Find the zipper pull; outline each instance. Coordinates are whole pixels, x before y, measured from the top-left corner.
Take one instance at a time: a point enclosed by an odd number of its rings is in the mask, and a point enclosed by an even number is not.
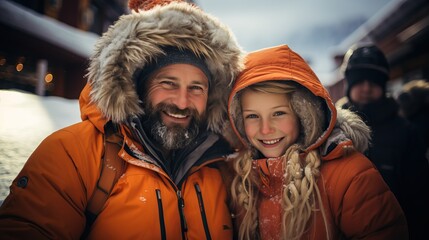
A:
[[[182,221],[181,220],[183,232],[187,232],[188,228],[187,227],[187,223],[185,218],[184,213],[183,211],[185,206],[184,199],[182,197],[181,192],[179,189],[177,192],[179,207],[180,216]]]

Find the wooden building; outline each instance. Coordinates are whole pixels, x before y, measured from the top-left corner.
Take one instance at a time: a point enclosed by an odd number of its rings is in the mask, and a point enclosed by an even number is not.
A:
[[[127,11],[127,0],[34,0],[30,1],[24,0],[1,0],[0,5],[0,57],[0,89],[19,89],[43,95],[51,95],[74,99],[78,98],[81,90],[86,82],[85,76],[88,65],[88,60],[92,53],[94,44],[103,32],[121,15]]]

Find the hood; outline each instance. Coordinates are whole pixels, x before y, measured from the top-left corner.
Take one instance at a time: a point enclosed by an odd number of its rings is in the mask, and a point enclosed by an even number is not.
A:
[[[313,143],[309,144],[304,151],[307,152],[320,146],[326,141],[328,137],[334,129],[337,117],[337,111],[327,91],[322,85],[320,81],[303,58],[293,51],[286,45],[283,45],[264,49],[255,52],[249,53],[246,58],[245,67],[244,71],[239,75],[232,89],[228,103],[228,112],[232,128],[244,146],[249,146],[245,137],[241,114],[241,109],[236,98],[236,93],[248,86],[257,83],[272,80],[289,81],[293,81],[308,89],[313,94],[323,99],[325,106],[321,106],[326,116],[326,125],[321,136]]]
[[[227,117],[226,108],[228,94],[233,80],[242,69],[242,51],[230,30],[211,15],[205,13],[197,7],[185,2],[171,2],[164,5],[138,12],[134,11],[127,15],[123,15],[96,43],[95,51],[91,58],[87,76],[88,82],[81,94],[80,101],[82,119],[89,119],[95,123],[98,128],[102,131],[101,123],[110,120],[115,123],[125,123],[130,117],[143,114],[142,104],[136,91],[133,79],[138,72],[163,53],[163,48],[170,46],[188,50],[204,58],[212,77],[207,106],[208,129],[219,134]]]

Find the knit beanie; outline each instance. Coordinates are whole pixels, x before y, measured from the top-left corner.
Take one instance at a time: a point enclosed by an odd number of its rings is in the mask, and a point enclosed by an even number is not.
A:
[[[386,90],[386,84],[389,79],[389,65],[385,56],[383,52],[376,46],[372,44],[361,44],[359,45],[355,45],[350,48],[345,55],[342,68],[347,84],[346,94],[349,97],[350,90],[354,85],[363,81],[367,80],[376,84],[381,87],[384,94]]]
[[[163,53],[158,57],[154,59],[147,65],[142,69],[136,72],[136,75],[134,79],[139,97],[142,98],[142,92],[144,84],[151,74],[157,70],[172,64],[189,64],[194,66],[200,69],[204,73],[208,80],[209,88],[210,90],[210,83],[212,78],[210,72],[204,59],[198,56],[189,50],[187,49],[179,49],[175,47],[167,47],[163,49]]]
[[[369,68],[355,68],[348,70],[345,74],[345,78],[347,82],[347,96],[349,96],[350,91],[352,87],[356,84],[366,80],[376,84],[382,88],[383,92],[383,94],[386,90],[386,84],[389,78],[387,74],[378,70],[373,69]]]

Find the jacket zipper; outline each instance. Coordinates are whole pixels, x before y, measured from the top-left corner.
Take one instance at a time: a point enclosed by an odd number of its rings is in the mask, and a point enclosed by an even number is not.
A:
[[[199,184],[196,183],[194,186],[197,194],[199,205],[199,207],[202,219],[205,232],[207,240],[211,240],[211,237],[209,229],[206,215],[205,211],[204,204],[201,191]]]
[[[181,194],[181,190],[177,190],[178,202],[179,212],[181,223],[182,235],[182,239],[187,239],[186,234],[184,233],[186,233],[188,229],[187,224],[184,213],[184,209],[185,205],[184,200]],[[165,240],[166,238],[165,221],[164,216],[162,203],[161,192],[159,189],[156,189],[156,193],[158,205],[161,233],[161,239]]]
[[[160,225],[161,235],[161,239],[166,240],[166,234],[164,218],[163,207],[162,205],[161,192],[159,189],[156,189],[156,194],[158,206],[159,217]]]
[[[187,224],[184,213],[184,209],[185,205],[184,200],[182,197],[181,192],[181,190],[177,190],[179,212],[181,221],[182,233],[182,239],[187,239],[185,233],[186,233],[188,229]]]

